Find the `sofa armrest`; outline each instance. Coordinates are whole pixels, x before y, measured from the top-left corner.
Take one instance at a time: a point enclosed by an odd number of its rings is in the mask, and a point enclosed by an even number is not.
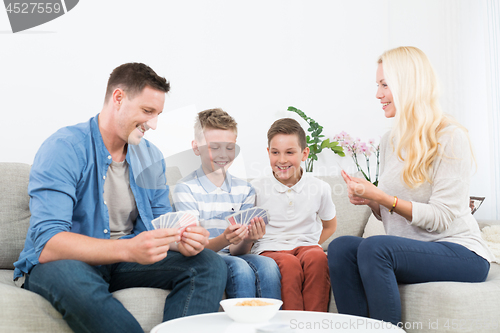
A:
[[[477,221],[480,228],[481,229],[482,229],[487,226],[489,226],[500,225],[500,220],[479,220]]]

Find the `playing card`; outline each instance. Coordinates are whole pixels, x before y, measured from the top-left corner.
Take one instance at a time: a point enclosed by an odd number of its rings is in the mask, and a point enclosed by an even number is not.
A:
[[[249,220],[247,220],[247,218],[249,210],[248,209],[246,210],[241,211],[241,216],[240,223],[243,225],[248,225]]]
[[[240,224],[241,222],[241,215],[242,211],[238,211],[226,217],[225,216],[226,221],[232,225],[236,224]]]
[[[196,217],[189,213],[185,213],[184,215],[180,217],[176,224],[176,227],[181,228],[179,229],[180,233],[181,238],[182,236],[182,235],[187,227],[191,226],[195,226],[198,225],[198,221],[197,221]]]
[[[170,212],[160,216],[152,221],[152,224],[155,229],[164,228],[182,228],[181,233],[189,226],[194,226],[199,225],[197,218],[189,212]]]
[[[255,218],[257,213],[257,209],[258,208],[254,207],[250,209],[249,208],[246,219],[247,220],[247,224],[250,224],[250,221],[254,218]]]
[[[263,220],[266,225],[269,223],[269,217],[268,210],[266,209],[258,208],[257,206],[257,212],[255,217],[262,217]]]
[[[249,224],[252,219],[256,216],[257,209],[258,208],[254,207],[249,209],[248,208],[246,218],[247,224]]]
[[[243,211],[240,211],[236,213],[236,217],[235,218],[237,222],[237,223],[242,224],[243,224],[242,217]]]
[[[269,222],[269,216],[267,212],[262,216],[261,216],[266,226]]]
[[[178,222],[182,217],[185,213],[186,212],[174,212],[167,225],[167,228],[171,228],[175,227],[178,223]]]
[[[236,223],[235,219],[233,215],[229,215],[231,216],[228,216],[225,218],[228,223],[232,224],[230,225],[235,225]]]
[[[151,221],[153,222],[151,222],[155,230],[156,229],[160,229],[161,227],[162,216],[159,217],[155,219]]]
[[[162,215],[162,222],[161,227],[164,228],[168,228],[169,223],[170,219],[174,216],[173,215],[172,213],[168,213],[164,215]]]
[[[186,213],[179,219],[177,223],[179,226],[180,227],[185,227],[193,225],[196,225],[196,218],[192,215],[188,213]]]
[[[269,218],[267,210],[258,207],[254,207],[249,209],[237,212],[226,217],[226,221],[232,225],[236,224],[249,225],[252,219],[256,217],[262,217],[265,223],[268,224]]]
[[[230,215],[226,216],[226,221],[230,224],[234,225],[235,224],[242,224],[241,221],[241,213],[244,211],[241,211],[234,213]]]
[[[169,213],[161,216],[162,219],[161,228],[167,228],[168,222],[169,220],[172,216],[173,215]]]

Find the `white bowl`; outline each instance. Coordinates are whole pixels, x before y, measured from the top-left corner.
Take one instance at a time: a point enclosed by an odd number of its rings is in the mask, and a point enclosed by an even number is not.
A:
[[[232,299],[226,299],[221,301],[220,304],[230,318],[237,322],[252,323],[264,322],[269,320],[275,316],[283,303],[281,300],[268,298],[234,298]],[[272,305],[254,306],[237,306],[236,304],[243,301],[247,301],[249,300],[259,300],[265,302],[272,303]]]

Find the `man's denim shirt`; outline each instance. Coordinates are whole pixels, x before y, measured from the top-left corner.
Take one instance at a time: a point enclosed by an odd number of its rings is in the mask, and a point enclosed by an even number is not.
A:
[[[111,156],[104,144],[98,127],[98,114],[87,122],[60,129],[43,143],[36,155],[31,169],[28,190],[30,201],[31,218],[24,248],[15,264],[14,279],[28,273],[39,261],[40,254],[48,240],[59,232],[67,231],[102,239],[110,239],[108,208],[103,198],[104,184],[108,168],[112,161]],[[136,146],[128,145],[126,159],[129,164],[130,186],[134,196],[139,213],[132,234],[121,238],[130,238],[144,231],[153,229],[151,220],[172,210],[168,198],[168,188],[165,177],[165,164],[161,152],[147,140],[142,139],[140,144]]]

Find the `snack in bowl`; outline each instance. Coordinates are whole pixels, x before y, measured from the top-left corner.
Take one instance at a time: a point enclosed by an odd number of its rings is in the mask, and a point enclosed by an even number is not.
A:
[[[232,319],[237,322],[252,323],[264,322],[269,320],[276,315],[283,302],[281,300],[268,298],[235,298],[233,299],[226,299],[221,301],[220,304],[224,310],[225,313]]]
[[[236,303],[235,306],[260,306],[273,305],[273,303],[267,302],[262,301],[257,299],[252,299],[254,300],[247,300]]]

